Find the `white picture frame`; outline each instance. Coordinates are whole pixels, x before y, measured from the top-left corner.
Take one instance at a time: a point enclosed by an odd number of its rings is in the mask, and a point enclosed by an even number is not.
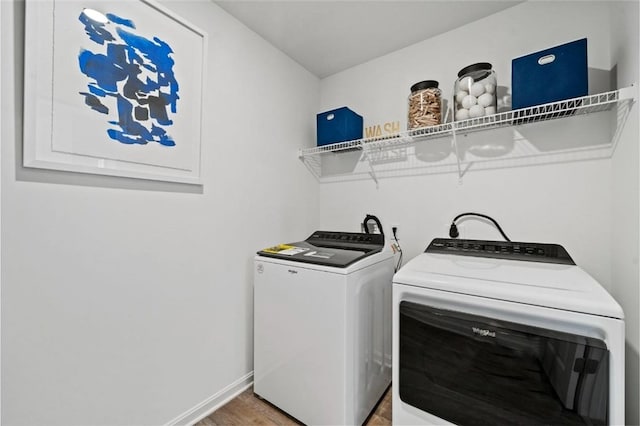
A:
[[[23,166],[29,167],[202,185],[201,170],[202,111],[206,64],[207,34],[152,0],[52,0],[48,1],[26,0]]]

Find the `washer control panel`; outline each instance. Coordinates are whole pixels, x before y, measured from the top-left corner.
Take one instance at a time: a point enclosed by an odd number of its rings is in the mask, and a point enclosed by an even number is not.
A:
[[[495,241],[436,238],[430,244],[424,252],[432,253],[452,254],[466,256],[494,258],[526,261],[575,265],[572,259],[568,253],[562,246],[555,244],[520,242],[509,242]]]
[[[384,243],[384,239],[383,235],[379,234],[351,233],[347,232],[317,231],[305,240],[311,244],[320,246],[339,247],[353,248],[360,247],[382,246]]]

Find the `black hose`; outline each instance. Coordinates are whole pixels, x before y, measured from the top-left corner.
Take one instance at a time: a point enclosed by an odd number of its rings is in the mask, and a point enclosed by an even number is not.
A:
[[[377,217],[373,215],[367,214],[363,222],[364,226],[364,232],[368,234],[369,234],[369,230],[367,224],[368,220],[373,220],[376,224],[380,233],[382,236],[383,246],[384,244],[384,232],[380,221]]]

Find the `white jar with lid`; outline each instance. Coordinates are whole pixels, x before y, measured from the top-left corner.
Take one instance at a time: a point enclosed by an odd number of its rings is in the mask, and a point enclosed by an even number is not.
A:
[[[453,101],[455,112],[455,120],[458,121],[492,115],[497,113],[497,79],[490,63],[476,63],[463,68],[458,74],[458,78],[455,83],[454,88],[454,97]]]

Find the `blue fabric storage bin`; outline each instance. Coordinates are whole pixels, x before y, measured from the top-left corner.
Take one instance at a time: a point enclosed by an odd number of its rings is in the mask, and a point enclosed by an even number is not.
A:
[[[512,60],[512,110],[588,95],[587,38],[575,41],[530,54]]]
[[[319,146],[346,141],[361,139],[363,136],[363,117],[346,107],[342,107],[329,111],[323,112],[317,115],[317,146]]]

